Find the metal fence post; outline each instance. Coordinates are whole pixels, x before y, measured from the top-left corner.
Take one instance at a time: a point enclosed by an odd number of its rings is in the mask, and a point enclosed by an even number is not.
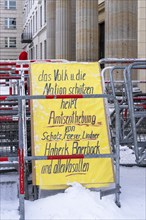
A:
[[[24,100],[20,99],[18,99],[18,106],[19,124],[19,147],[18,152],[19,170],[19,206],[20,216],[20,220],[24,220],[25,218],[25,214],[24,193],[25,195],[24,188],[24,143],[25,139],[24,134],[24,108],[23,104]],[[23,94],[24,84],[22,72],[21,73],[21,79],[19,81],[19,96],[22,96]]]

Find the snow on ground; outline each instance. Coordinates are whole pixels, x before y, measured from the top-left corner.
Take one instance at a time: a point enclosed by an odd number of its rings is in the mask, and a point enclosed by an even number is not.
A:
[[[1,87],[0,90],[0,94],[3,95],[4,94],[5,95],[9,95],[9,86],[0,86]],[[1,82],[4,82],[4,80],[1,80]]]
[[[64,193],[60,193],[52,196],[34,201],[25,201],[25,212],[26,220],[51,220],[58,219],[56,220],[65,219],[63,220],[70,219],[70,220],[77,219],[87,219],[94,220],[98,219],[127,220],[146,220],[146,169],[142,167],[133,166],[135,167],[121,167],[121,208],[117,207],[114,202],[114,195],[103,197],[101,201],[99,197],[99,192],[91,191],[88,189],[86,189],[77,183],[73,183]],[[19,219],[18,204],[18,200],[14,194],[14,200],[7,201],[3,193],[3,195],[0,200],[0,220],[15,220]],[[16,191],[12,190],[12,194]]]
[[[129,165],[127,164],[131,165],[134,164],[132,165],[136,164],[135,160],[136,161],[134,150],[126,146],[121,146],[120,151],[120,164],[124,164]]]

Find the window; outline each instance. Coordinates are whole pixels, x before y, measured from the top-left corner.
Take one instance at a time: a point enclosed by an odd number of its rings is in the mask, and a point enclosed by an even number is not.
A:
[[[16,48],[16,37],[5,37],[5,48]]]
[[[47,59],[47,43],[45,39],[44,42],[44,59]]]
[[[30,26],[30,32],[28,32],[33,34],[33,22],[31,17]]]
[[[35,19],[34,14],[32,20],[33,25],[32,32],[34,35],[35,31]]]
[[[10,9],[15,10],[16,8],[16,0],[5,0],[5,9]]]
[[[40,6],[40,27],[42,27],[42,6]]]
[[[44,21],[46,24],[46,20],[47,16],[46,14],[47,10],[47,7],[46,0],[44,2]]]
[[[30,59],[33,59],[33,48],[31,48],[30,51]]]
[[[37,58],[38,48],[36,44],[36,60]]]
[[[16,29],[16,18],[5,18],[5,28],[12,29]]]
[[[40,59],[42,59],[42,53],[43,55],[42,50],[42,43],[40,43]]]
[[[38,15],[36,10],[36,31],[37,33],[38,22],[37,17]]]
[[[32,0],[30,0],[30,10],[32,7]]]
[[[33,50],[33,58],[31,59],[35,59],[35,49],[36,49],[34,45]]]

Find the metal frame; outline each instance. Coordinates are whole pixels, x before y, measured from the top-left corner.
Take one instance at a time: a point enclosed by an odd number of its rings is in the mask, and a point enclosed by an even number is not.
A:
[[[113,158],[115,163],[115,187],[111,189],[100,190],[100,197],[102,197],[111,194],[115,194],[115,202],[119,208],[120,206],[120,169],[119,163],[120,159],[119,136],[120,123],[119,120],[119,107],[117,99],[112,95],[101,94],[89,95],[45,95],[47,96],[40,95],[36,96],[32,96],[28,94],[26,95],[24,90],[25,84],[25,78],[29,77],[24,73],[29,69],[24,68],[23,64],[26,64],[30,62],[21,61],[17,70],[20,73],[16,75],[19,80],[18,89],[19,93],[16,95],[0,95],[0,101],[6,101],[4,102],[13,101],[17,101],[18,103],[19,130],[19,141],[18,156],[12,157],[7,156],[5,157],[0,157],[0,161],[18,161],[19,169],[19,202],[20,220],[25,220],[25,206],[24,202],[25,196],[25,163],[29,161],[36,160],[48,160],[63,159],[74,158],[72,159],[85,158]],[[115,150],[109,154],[91,155],[71,155],[49,156],[27,156],[27,143],[26,139],[27,135],[26,112],[26,104],[29,100],[40,99],[63,99],[74,98],[100,98],[105,99],[112,100],[114,103],[116,114],[116,122],[115,126],[116,136],[115,144],[114,148]],[[8,76],[11,77],[13,76]]]
[[[127,80],[127,88],[128,102],[130,110],[131,126],[132,124],[133,137],[134,149],[137,163],[140,164],[146,164],[146,138],[145,136],[145,140],[140,143],[138,143],[138,137],[137,126],[140,126],[140,124],[145,117],[146,120],[146,110],[143,110],[143,108],[139,108],[137,113],[135,110],[138,109],[134,103],[134,102],[136,99],[136,97],[133,97],[132,90],[132,79],[131,81],[132,69],[134,69],[136,67],[137,69],[144,68],[146,69],[146,61],[142,61],[144,62],[138,62],[130,64],[124,71],[124,75],[126,80]],[[146,94],[145,97],[140,98],[139,100],[146,100]],[[144,148],[144,152],[139,150],[143,147]],[[136,123],[136,118],[139,118],[138,123]],[[146,137],[146,134],[145,135]]]
[[[96,158],[113,158],[115,161],[115,188],[108,190],[101,190],[100,192],[101,198],[104,196],[111,194],[115,194],[115,202],[119,208],[121,206],[120,203],[120,171],[119,162],[120,158],[119,143],[119,108],[117,100],[113,96],[109,95],[101,94],[96,94],[94,95],[59,95],[37,96],[13,96],[5,97],[7,96],[0,97],[1,99],[6,100],[16,99],[21,100],[19,108],[19,115],[20,119],[19,128],[19,149],[18,154],[19,168],[19,198],[20,220],[25,219],[24,202],[24,198],[25,194],[24,189],[24,165],[25,161],[40,160],[45,160],[66,159],[91,158],[89,159]],[[25,134],[25,130],[23,129],[22,112],[22,100],[31,99],[35,99],[33,98],[40,99],[60,99],[65,98],[63,99],[74,98],[106,98],[114,100],[116,108],[116,149],[115,153],[108,154],[90,155],[69,155],[49,156],[24,156],[24,151],[25,147],[23,142]],[[16,157],[14,158],[10,157],[12,158],[0,158],[0,162],[2,160],[12,161],[17,159]]]
[[[121,129],[120,132],[120,145],[126,144],[131,147],[132,146],[134,146],[134,152],[136,159],[136,163],[139,165],[146,165],[146,126],[143,124],[146,124],[146,94],[141,94],[134,95],[133,90],[133,83],[146,83],[146,81],[144,80],[132,80],[131,77],[133,68],[134,69],[145,69],[146,71],[146,59],[119,59],[115,58],[111,59],[107,58],[108,59],[103,59],[99,61],[101,63],[113,65],[102,70],[102,75],[104,75],[106,70],[109,69],[108,73],[110,77],[109,83],[111,84],[111,90],[113,95],[116,96],[115,87],[115,83],[117,82],[121,83],[123,82],[124,83],[125,91],[124,96],[119,100],[120,116]],[[123,81],[118,81],[114,80],[113,73],[115,69],[119,69],[123,70]],[[111,123],[113,126],[115,116],[113,111],[111,115]],[[139,101],[139,104],[136,103]]]

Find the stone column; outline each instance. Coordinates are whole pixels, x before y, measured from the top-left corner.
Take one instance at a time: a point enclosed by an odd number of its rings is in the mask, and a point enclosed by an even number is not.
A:
[[[138,58],[146,58],[146,1],[144,1],[138,0]],[[138,73],[138,79],[142,81],[145,81],[146,79],[146,70],[139,70]],[[138,85],[140,86],[138,87],[140,87],[142,91],[146,93],[146,83],[142,83]]]
[[[55,34],[56,26],[55,28],[56,22],[55,23],[56,19],[56,1],[52,0],[48,0],[50,1],[47,1],[47,49],[48,47],[47,52],[47,58],[50,59],[55,59]]]
[[[74,61],[76,60],[76,0],[71,0],[71,60]]]
[[[137,56],[137,0],[106,0],[105,3],[105,57],[114,58],[136,58]],[[118,76],[117,79],[121,79],[121,76]]]
[[[71,56],[71,0],[56,0],[56,58],[59,59],[65,59],[70,60]]]
[[[76,60],[79,61],[97,61],[98,59],[98,0],[77,0],[76,3]]]

